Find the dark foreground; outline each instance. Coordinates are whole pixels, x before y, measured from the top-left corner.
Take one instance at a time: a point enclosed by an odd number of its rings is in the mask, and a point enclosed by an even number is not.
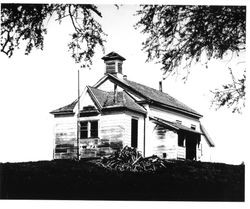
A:
[[[231,165],[215,163],[188,162],[178,161],[167,164],[167,168],[161,169],[155,172],[140,173],[111,171],[107,169],[99,167],[90,162],[82,161],[78,162],[67,160],[60,160],[56,161],[46,161],[19,163],[8,163],[0,164],[0,199],[61,199],[68,200],[72,199],[83,200],[149,200],[172,201],[244,201],[244,181],[245,165]]]

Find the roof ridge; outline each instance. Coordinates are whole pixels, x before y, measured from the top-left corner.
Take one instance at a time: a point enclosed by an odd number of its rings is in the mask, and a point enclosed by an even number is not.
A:
[[[158,92],[158,93],[165,94],[171,97],[176,100],[178,99],[176,99],[168,93],[164,92],[152,87],[142,84],[138,83],[134,81],[128,80],[130,82],[136,83],[138,85],[144,86]],[[179,99],[178,101],[180,102]]]
[[[116,77],[117,79],[123,81],[124,82],[128,82],[126,81],[131,82],[132,82],[138,85],[144,86],[158,92],[164,94],[166,94],[174,99],[176,99],[174,97],[167,93],[159,90],[155,88],[148,86],[144,84],[139,83],[128,79],[124,80],[120,79]],[[112,74],[111,76],[113,76]]]
[[[153,90],[156,91],[161,94],[165,94],[177,101],[181,103],[186,106],[187,106],[187,105],[175,98],[168,93],[164,92],[149,86],[139,83],[135,82],[136,81],[126,80],[127,81],[132,82],[138,85],[144,86]]]
[[[110,74],[107,74],[109,77],[118,81],[125,85],[129,88],[136,92],[143,97],[149,100],[154,101],[160,104],[166,105],[170,108],[175,108],[176,110],[183,111],[186,113],[188,113],[200,117],[202,117],[202,115],[184,103],[180,101],[174,97],[167,93],[156,89],[146,85],[138,83],[137,82],[126,79],[126,80],[118,78],[117,77]]]

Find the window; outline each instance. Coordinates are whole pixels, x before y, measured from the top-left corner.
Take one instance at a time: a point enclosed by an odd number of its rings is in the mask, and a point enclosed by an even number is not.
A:
[[[138,120],[133,118],[131,120],[131,145],[132,147],[137,148],[138,142]]]
[[[118,63],[118,72],[122,74],[122,63]]]
[[[81,139],[86,138],[88,138],[88,122],[86,121],[82,122],[80,122],[80,137]]]
[[[93,138],[97,138],[98,136],[98,121],[91,121],[90,124],[91,124],[90,133],[90,137]]]
[[[115,62],[107,62],[106,65],[106,72],[109,73],[114,73],[115,71]]]
[[[195,130],[196,129],[196,125],[191,124],[191,129]]]
[[[97,138],[98,136],[98,121],[96,120],[92,121],[81,121],[80,124],[80,137],[81,139],[90,138]]]
[[[60,149],[56,148],[55,151],[55,153],[67,153],[67,149],[65,148],[61,149],[63,148]]]

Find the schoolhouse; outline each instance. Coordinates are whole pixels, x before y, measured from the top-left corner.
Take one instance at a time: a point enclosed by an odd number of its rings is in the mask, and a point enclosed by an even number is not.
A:
[[[171,96],[162,90],[161,83],[158,90],[130,80],[123,73],[123,63],[126,59],[113,51],[102,58],[105,64],[105,75],[93,86],[86,86],[80,97],[71,103],[55,110],[50,113],[54,115],[54,159],[76,158],[78,153],[80,158],[88,158],[105,156],[122,149],[125,145],[137,148],[142,154],[145,157],[153,155],[168,159],[183,159],[209,161],[211,160],[211,151],[215,145],[211,138],[200,121],[203,116],[199,113]]]

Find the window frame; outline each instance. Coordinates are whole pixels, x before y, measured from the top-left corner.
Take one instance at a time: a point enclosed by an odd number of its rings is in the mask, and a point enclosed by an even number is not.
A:
[[[131,147],[133,147],[137,149],[138,147],[138,143],[139,127],[139,119],[136,117],[131,117]],[[136,126],[133,125],[137,124],[136,125]],[[134,134],[136,135],[133,135]]]
[[[92,139],[99,138],[99,120],[81,120],[80,123],[80,139]],[[85,135],[87,137],[82,137],[82,123],[87,123],[87,128],[86,130],[87,136]],[[97,128],[96,132],[96,135],[92,135],[93,132],[92,127],[92,123],[95,122],[97,123],[96,130]]]

